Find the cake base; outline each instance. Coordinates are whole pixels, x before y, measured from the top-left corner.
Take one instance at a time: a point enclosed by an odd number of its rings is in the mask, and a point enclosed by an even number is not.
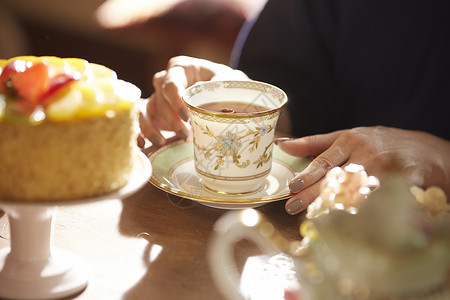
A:
[[[137,115],[134,110],[118,112],[112,116],[104,116],[82,119],[71,122],[47,122],[37,125],[32,125],[21,123],[0,123],[0,199],[21,202],[33,203],[82,199],[113,192],[124,186],[128,181],[132,167],[134,151],[136,140],[135,128]]]
[[[85,289],[91,272],[88,263],[80,257],[69,252],[51,247],[51,236],[53,224],[53,217],[55,209],[42,206],[21,206],[6,208],[10,220],[11,240],[11,248],[0,249],[0,298],[13,299],[55,299],[73,295]]]

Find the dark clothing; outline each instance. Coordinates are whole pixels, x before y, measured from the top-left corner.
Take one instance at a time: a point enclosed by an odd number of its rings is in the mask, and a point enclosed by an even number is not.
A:
[[[294,136],[302,136],[361,126],[382,125],[401,128],[423,130],[450,140],[450,0],[269,0],[257,19],[248,21],[241,32],[233,53],[232,66],[245,71],[250,78],[271,83],[285,90],[289,98],[288,105],[292,120]]]

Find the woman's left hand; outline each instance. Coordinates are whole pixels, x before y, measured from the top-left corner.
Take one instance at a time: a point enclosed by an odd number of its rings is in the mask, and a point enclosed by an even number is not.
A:
[[[282,150],[291,155],[303,157],[315,157],[309,166],[291,181],[289,187],[293,196],[286,203],[286,211],[290,214],[296,214],[306,209],[309,204],[319,195],[320,182],[329,170],[337,166],[345,166],[351,163],[363,165],[368,174],[378,177],[382,183],[383,174],[394,168],[403,176],[407,184],[422,187],[437,186],[443,189],[446,194],[450,196],[450,142],[436,136],[420,131],[405,130],[388,127],[376,126],[378,127],[361,127],[295,139],[278,139],[277,144]]]

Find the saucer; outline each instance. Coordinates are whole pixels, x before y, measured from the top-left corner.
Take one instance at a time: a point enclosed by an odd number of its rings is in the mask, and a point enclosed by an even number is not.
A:
[[[238,195],[231,195],[221,194],[205,189],[202,184],[194,168],[193,147],[192,142],[186,142],[181,140],[177,140],[147,154],[152,166],[152,174],[150,181],[153,185],[170,194],[195,201],[206,206],[224,209],[240,209],[260,206],[272,202],[289,198],[290,194],[288,184],[292,178],[309,164],[310,160],[306,158],[296,157],[287,154],[280,150],[278,146],[274,146],[273,151],[273,165],[270,174],[264,181],[263,188],[253,193]]]

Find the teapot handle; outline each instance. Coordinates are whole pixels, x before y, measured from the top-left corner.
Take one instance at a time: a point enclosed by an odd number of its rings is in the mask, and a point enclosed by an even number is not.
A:
[[[261,250],[267,254],[279,252],[274,243],[272,236],[281,237],[269,222],[264,219],[260,213],[252,209],[244,209],[246,210],[229,212],[219,219],[215,225],[213,234],[208,253],[208,258],[214,282],[225,297],[230,300],[245,300],[244,296],[240,293],[240,281],[241,275],[237,268],[234,256],[234,246],[239,240],[247,239],[254,242]]]

